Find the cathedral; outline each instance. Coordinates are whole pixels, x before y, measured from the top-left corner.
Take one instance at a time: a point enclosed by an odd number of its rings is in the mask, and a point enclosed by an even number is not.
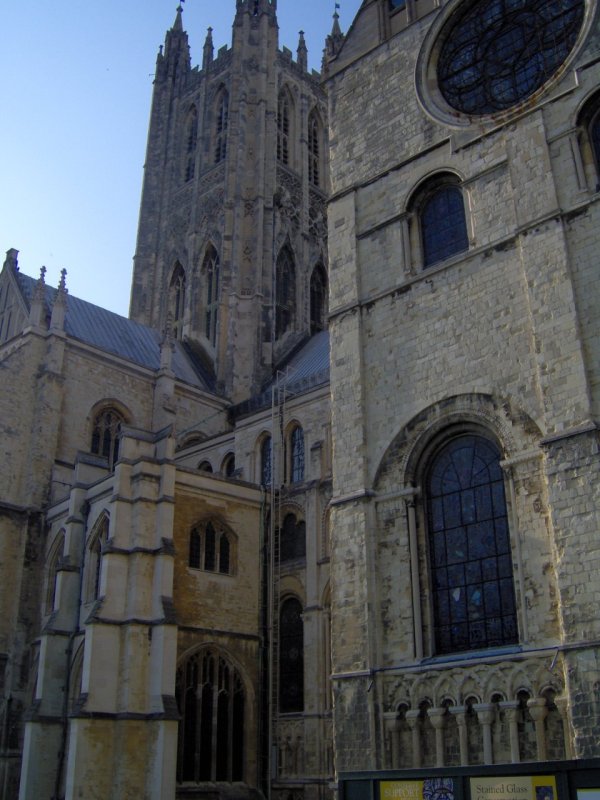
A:
[[[600,481],[600,290],[594,268],[600,247],[600,1],[587,0],[364,0],[345,36],[335,13],[319,73],[310,70],[302,32],[295,53],[278,43],[277,0],[236,0],[231,44],[215,52],[209,28],[199,66],[192,65],[181,5],[157,57],[128,319],[69,295],[65,272],[55,282],[20,272],[17,249],[9,248],[0,278],[0,716],[0,800],[434,800],[597,800],[600,795]]]

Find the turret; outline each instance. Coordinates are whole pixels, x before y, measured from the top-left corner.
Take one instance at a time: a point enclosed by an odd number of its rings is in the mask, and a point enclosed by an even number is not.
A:
[[[186,75],[191,69],[191,63],[188,36],[183,28],[182,9],[181,3],[177,8],[175,21],[172,27],[167,33],[165,39],[164,52],[161,46],[157,59],[156,78],[161,79],[169,78],[175,79]]]
[[[336,3],[333,19],[332,29],[331,33],[327,36],[323,53],[322,71],[325,76],[327,73],[327,64],[338,55],[345,40],[345,37],[341,29],[339,22],[338,6]]]
[[[308,66],[308,53],[306,44],[304,36],[304,31],[299,31],[299,41],[297,51],[297,62],[300,67],[303,71],[306,71]]]

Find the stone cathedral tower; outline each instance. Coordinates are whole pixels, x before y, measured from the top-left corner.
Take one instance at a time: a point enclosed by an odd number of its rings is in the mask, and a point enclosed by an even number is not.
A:
[[[326,105],[318,74],[307,71],[307,50],[301,33],[295,62],[288,48],[278,50],[277,0],[237,0],[231,49],[221,47],[215,58],[210,28],[204,46],[202,68],[192,68],[180,8],[158,56],[131,299],[131,318],[160,329],[170,328],[175,337],[188,344],[213,372],[219,388],[236,401],[247,398],[270,374],[272,369],[309,331],[323,328],[326,290]]]

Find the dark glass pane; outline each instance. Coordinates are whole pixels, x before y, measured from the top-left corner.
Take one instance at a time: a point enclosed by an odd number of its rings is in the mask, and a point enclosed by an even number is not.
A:
[[[477,509],[477,518],[479,521],[491,519],[492,515],[492,508],[491,493],[489,485],[485,485],[479,486],[475,489],[475,501]]]
[[[190,535],[189,560],[189,566],[193,568],[200,568],[201,564],[201,537],[199,532],[194,529]]]
[[[206,524],[205,533],[204,565],[204,570],[214,571],[216,567],[216,540],[215,531],[213,526],[210,522]]]
[[[220,691],[218,696],[217,707],[217,741],[216,764],[216,781],[227,781],[229,778],[228,766],[229,744],[229,694],[225,691]]]
[[[244,761],[244,715],[245,697],[241,685],[235,693],[233,702],[232,743],[232,781],[242,781],[244,777],[243,767]]]
[[[461,523],[461,519],[460,494],[454,493],[444,497],[444,508],[445,528],[453,528],[459,526]]]
[[[465,568],[466,572],[466,580],[468,585],[481,582],[482,578],[481,571],[481,563],[478,561],[473,561],[466,564]]]
[[[435,532],[441,530],[445,527],[444,523],[443,508],[443,502],[439,499],[433,499],[431,505],[431,530]]]
[[[482,567],[483,580],[487,581],[491,581],[496,580],[497,576],[497,562],[495,558],[489,558],[481,561]]]
[[[484,584],[485,607],[486,613],[489,617],[501,616],[501,604],[499,592],[499,584],[495,583],[488,583]]]
[[[230,570],[230,544],[227,536],[224,532],[220,537],[219,550],[219,572],[223,574],[228,574]]]
[[[212,779],[212,747],[213,725],[213,696],[214,690],[212,684],[207,684],[202,688],[201,697],[201,728],[199,748],[199,768],[198,779],[202,781],[207,781]]]
[[[291,482],[296,483],[304,480],[304,436],[302,428],[298,427],[293,430],[291,437]]]
[[[279,688],[280,712],[285,713],[302,711],[304,704],[303,695],[304,653],[302,607],[298,600],[292,598],[285,601],[282,605],[280,615],[280,683]]]
[[[463,564],[458,565],[453,565],[448,567],[449,586],[461,587],[465,585],[465,569]]]
[[[440,568],[433,571],[433,579],[434,587],[439,589],[444,588],[448,586],[448,581],[447,570],[444,568]]]
[[[447,544],[447,559],[449,564],[456,563],[463,563],[467,557],[467,540],[465,528],[457,528],[449,531],[446,538]]]
[[[261,483],[263,486],[270,487],[272,482],[272,441],[270,437],[263,440],[261,447]]]

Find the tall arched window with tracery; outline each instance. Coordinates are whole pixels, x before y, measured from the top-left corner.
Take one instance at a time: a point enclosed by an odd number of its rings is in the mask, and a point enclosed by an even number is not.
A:
[[[496,444],[479,433],[466,433],[455,436],[441,445],[431,460],[426,479],[426,510],[429,541],[434,634],[436,653],[448,653],[513,644],[518,640],[516,609],[511,550],[503,474],[500,466],[501,454]]]
[[[214,133],[214,156],[215,164],[222,162],[225,159],[227,151],[227,138],[229,115],[229,96],[226,90],[222,89],[217,97],[216,106],[215,135]]]
[[[278,257],[276,267],[276,285],[275,289],[276,303],[275,318],[276,338],[280,337],[285,333],[293,328],[295,320],[296,288],[296,278],[295,261],[290,247],[286,244],[281,250]]]
[[[311,275],[310,284],[310,324],[311,334],[325,329],[327,325],[328,299],[328,295],[327,276],[323,265],[320,263],[315,266]]]
[[[61,531],[53,545],[47,560],[47,573],[44,609],[44,613],[51,614],[54,609],[56,594],[56,587],[59,565],[63,554],[65,538],[64,531]]]
[[[185,309],[186,289],[186,279],[185,272],[181,264],[177,262],[173,270],[169,284],[169,312],[172,329],[172,334],[174,338],[181,339],[183,334],[183,326]]]
[[[107,459],[110,469],[113,470],[119,456],[120,433],[122,423],[125,421],[122,415],[114,408],[110,407],[101,410],[94,419],[92,430],[91,453],[102,456]]]
[[[290,483],[298,483],[303,481],[305,477],[305,446],[303,429],[297,424],[292,430],[289,436],[289,479]]]
[[[206,338],[210,341],[213,346],[217,343],[218,314],[220,291],[220,263],[218,253],[211,244],[207,249],[202,266],[202,273],[204,277],[205,289],[205,332]]]
[[[102,563],[103,551],[109,536],[109,521],[107,515],[103,514],[94,526],[90,534],[87,546],[86,563],[86,590],[85,594],[87,603],[100,598],[101,585]]]
[[[272,438],[269,436],[265,436],[261,442],[260,451],[260,473],[261,479],[260,481],[262,486],[270,488],[272,483]]]
[[[317,187],[321,186],[321,173],[322,141],[322,128],[317,114],[314,110],[309,116],[308,125],[308,172],[309,182],[313,185]]]
[[[280,669],[279,674],[279,709],[281,713],[291,713],[304,711],[304,645],[302,605],[296,597],[290,597],[283,601],[280,611],[279,631],[280,635],[279,652]]]
[[[198,127],[198,114],[195,106],[192,106],[188,114],[185,127],[184,148],[185,153],[184,158],[184,181],[189,183],[194,177],[197,145]]]
[[[206,649],[191,655],[177,670],[176,683],[176,699],[180,715],[177,764],[177,778],[178,782],[244,781],[244,746],[246,705],[246,696],[241,675],[229,660],[214,650]]]
[[[284,88],[279,94],[278,100],[277,121],[277,159],[285,165],[289,165],[291,161],[291,150],[292,100],[288,89]]]

